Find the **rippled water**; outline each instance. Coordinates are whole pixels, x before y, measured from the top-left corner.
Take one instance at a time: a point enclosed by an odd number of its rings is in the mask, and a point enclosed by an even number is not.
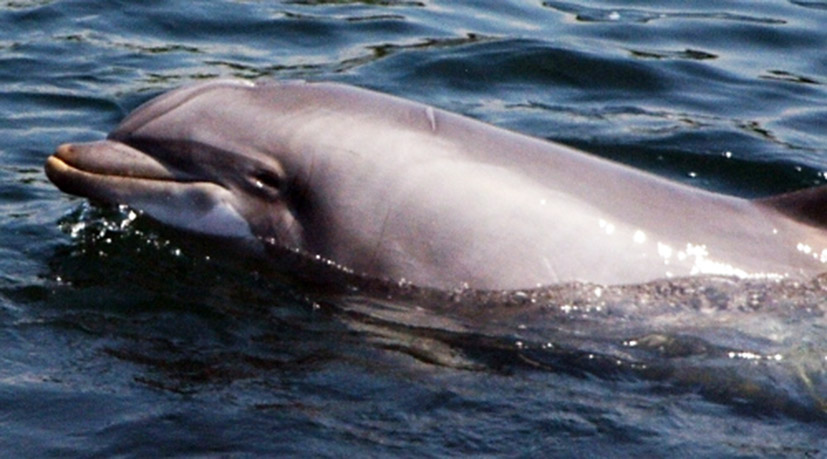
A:
[[[60,142],[99,139],[141,101],[192,80],[220,76],[343,81],[422,101],[522,132],[563,142],[698,186],[744,196],[758,196],[825,183],[827,110],[827,3],[818,1],[731,2],[727,1],[309,1],[120,2],[0,1],[0,223],[0,448],[9,455],[156,455],[233,453],[299,455],[610,455],[818,456],[824,453],[827,345],[824,279],[802,284],[704,279],[619,288],[579,285],[499,295],[393,293],[391,298],[312,291],[226,257],[213,245],[171,231],[122,209],[96,209],[51,187],[41,169],[46,157]]]

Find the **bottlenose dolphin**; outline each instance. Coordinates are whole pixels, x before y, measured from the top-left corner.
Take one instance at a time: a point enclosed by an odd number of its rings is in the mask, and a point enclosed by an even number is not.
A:
[[[45,164],[47,176],[61,190],[97,201],[129,205],[166,224],[189,231],[285,248],[341,267],[359,276],[440,289],[519,289],[571,281],[617,284],[639,283],[668,277],[706,274],[751,277],[805,278],[827,270],[826,188],[816,188],[766,199],[749,200],[697,189],[555,143],[515,133],[422,104],[342,84],[293,81],[260,83],[240,80],[213,80],[174,90],[145,103],[126,118],[104,141],[61,145]]]

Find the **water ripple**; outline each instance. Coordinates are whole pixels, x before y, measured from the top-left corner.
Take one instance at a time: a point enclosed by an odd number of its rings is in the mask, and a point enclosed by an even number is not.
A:
[[[545,1],[542,5],[561,12],[573,15],[577,21],[587,22],[642,23],[647,23],[660,20],[679,19],[686,19],[704,21],[729,21],[775,25],[786,24],[785,20],[780,19],[722,12],[692,12],[652,10],[627,8],[596,8],[574,3],[551,1]]]
[[[821,455],[825,399],[824,282],[817,279],[802,285],[746,283],[725,279],[664,282],[614,289],[579,284],[548,292],[489,292],[484,298],[459,291],[439,301],[367,296],[351,291],[339,297],[303,287],[226,256],[218,245],[184,236],[122,209],[99,208],[58,192],[41,173],[44,159],[61,142],[101,139],[130,111],[151,96],[194,80],[225,75],[343,81],[426,102],[518,131],[558,141],[700,186],[745,196],[758,196],[824,183],[827,55],[827,6],[819,0],[757,2],[657,0],[653,2],[476,0],[160,1],[0,1],[0,235],[0,389],[1,449],[14,456],[75,455],[439,456],[474,455],[648,456],[653,455]]]

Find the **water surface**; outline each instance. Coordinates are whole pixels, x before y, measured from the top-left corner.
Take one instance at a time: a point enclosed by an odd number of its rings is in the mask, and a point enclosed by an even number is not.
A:
[[[148,98],[191,81],[221,76],[342,81],[425,102],[528,134],[555,140],[704,188],[751,198],[824,183],[827,112],[827,3],[816,1],[467,1],[306,1],[120,2],[116,1],[0,1],[0,253],[0,448],[12,456],[260,454],[303,455],[597,455],[818,456],[824,454],[827,343],[824,280],[800,284],[717,279],[665,282],[621,288],[578,285],[501,296],[396,297],[333,296],[302,288],[223,257],[219,250],[120,209],[100,209],[57,191],[44,177],[41,164],[59,142],[101,139],[131,110]]]

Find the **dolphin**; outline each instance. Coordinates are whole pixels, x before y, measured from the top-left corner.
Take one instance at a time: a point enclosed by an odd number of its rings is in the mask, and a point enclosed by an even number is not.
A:
[[[256,82],[234,79],[219,79],[196,83],[164,94],[135,109],[104,141],[60,145],[44,164],[47,176],[60,190],[98,202],[126,204],[167,225],[256,247],[277,247],[334,265],[362,277],[438,289],[521,289],[567,282],[585,282],[610,285],[642,283],[663,278],[699,275],[805,279],[827,270],[827,188],[819,187],[753,201],[699,189],[554,143],[503,129],[430,106],[343,84],[305,81]]]

